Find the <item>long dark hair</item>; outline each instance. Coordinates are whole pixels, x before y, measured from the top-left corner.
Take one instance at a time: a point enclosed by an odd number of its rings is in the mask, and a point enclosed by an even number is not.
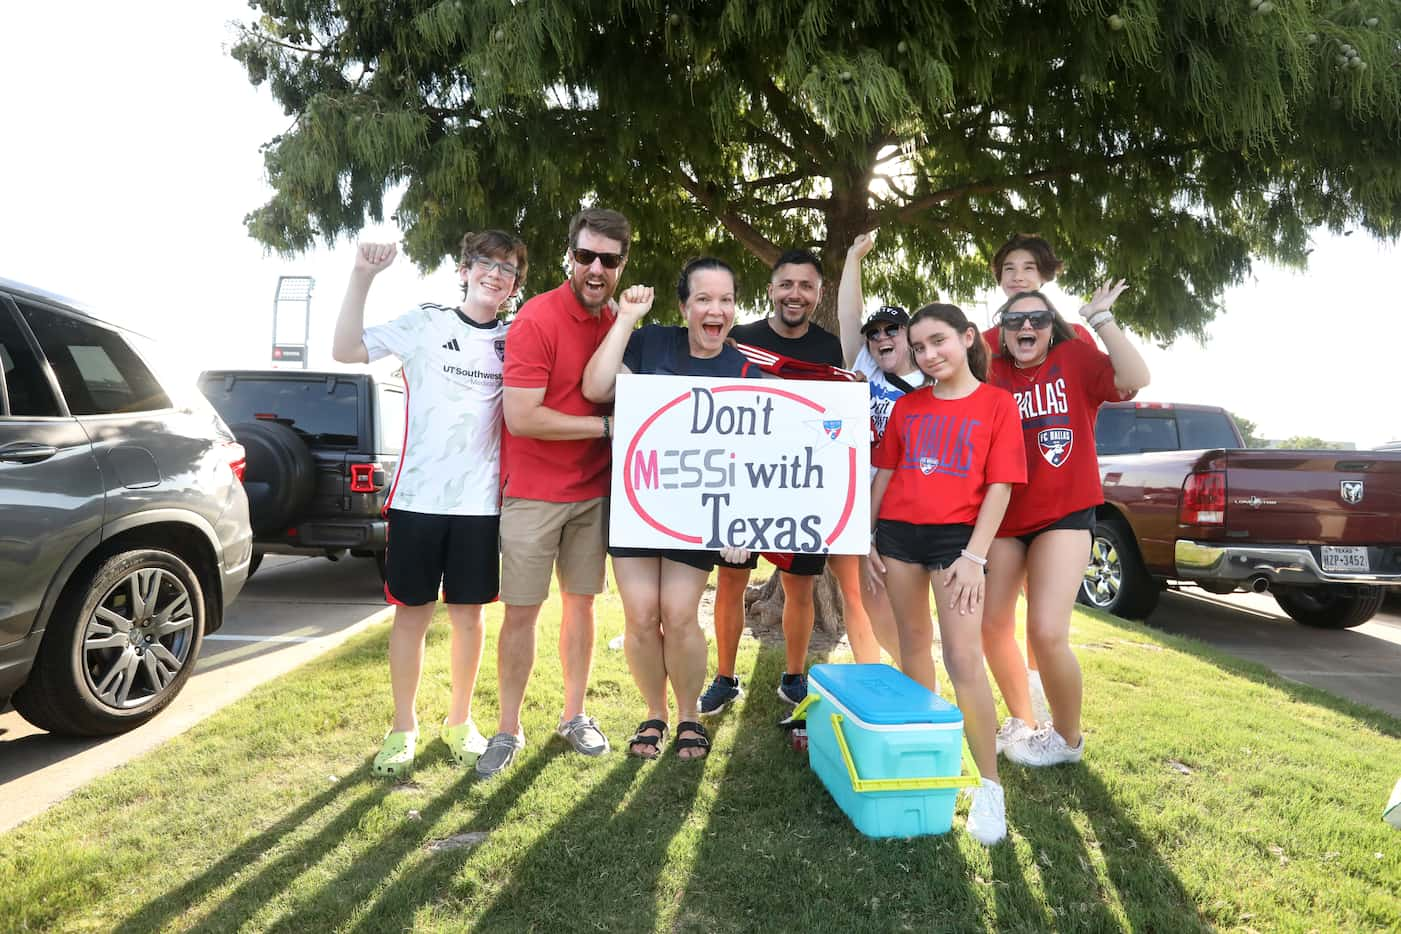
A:
[[[920,321],[933,319],[945,323],[960,335],[972,330],[975,339],[967,351],[967,359],[970,370],[978,381],[986,381],[989,359],[986,344],[976,326],[970,322],[959,306],[945,303],[932,303],[924,306],[915,313],[909,322],[908,329],[912,330]]]
[[[1005,338],[1005,331],[1002,327],[1002,318],[1016,301],[1026,298],[1034,298],[1040,300],[1053,315],[1051,341],[1049,349],[1064,341],[1076,339],[1076,335],[1070,324],[1064,320],[1050,300],[1040,291],[1019,292],[1011,297],[996,311],[994,318],[998,331],[998,343],[997,352],[999,356],[1010,357]]]

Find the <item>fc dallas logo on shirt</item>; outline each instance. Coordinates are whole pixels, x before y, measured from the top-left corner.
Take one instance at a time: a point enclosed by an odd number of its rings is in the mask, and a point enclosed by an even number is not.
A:
[[[1038,432],[1037,439],[1039,449],[1042,455],[1051,466],[1059,468],[1065,463],[1072,449],[1074,438],[1072,429],[1062,428],[1047,428]]]

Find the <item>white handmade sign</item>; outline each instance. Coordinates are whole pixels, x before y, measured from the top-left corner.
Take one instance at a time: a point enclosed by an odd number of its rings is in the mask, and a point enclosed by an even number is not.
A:
[[[614,425],[610,543],[614,546],[712,550],[728,545],[758,551],[822,554],[866,554],[869,548],[869,393],[865,383],[685,377],[625,374],[618,376]]]

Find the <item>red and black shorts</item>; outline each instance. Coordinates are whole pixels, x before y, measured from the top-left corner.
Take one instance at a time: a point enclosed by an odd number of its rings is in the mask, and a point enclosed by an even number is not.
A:
[[[388,512],[389,542],[386,555],[385,576],[385,596],[390,603],[414,606],[437,602],[440,592],[447,604],[485,604],[497,600],[500,580],[499,545],[499,515],[461,516],[420,513],[390,508]]]
[[[826,568],[827,555],[822,554],[798,553],[775,555],[767,553],[763,555],[776,565],[782,572],[799,576],[821,576]],[[717,559],[717,566],[751,570],[756,568],[760,553],[752,553],[747,563],[733,564]],[[781,563],[785,559],[791,559],[791,564],[786,567]]]

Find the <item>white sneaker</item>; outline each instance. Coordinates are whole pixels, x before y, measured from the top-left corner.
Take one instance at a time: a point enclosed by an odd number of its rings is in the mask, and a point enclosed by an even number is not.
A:
[[[983,777],[979,787],[971,792],[971,804],[966,823],[966,832],[984,846],[991,846],[1003,840],[1006,836],[1005,800],[1003,787],[998,783]]]
[[[1033,727],[1017,717],[1008,717],[1003,722],[996,735],[996,753],[1000,755],[1009,746],[1032,735],[1035,731]]]
[[[1044,728],[1005,748],[1005,758],[1022,765],[1036,767],[1050,766],[1081,761],[1084,749],[1084,734],[1073,748],[1054,730],[1053,725],[1049,724]]]
[[[1046,696],[1043,688],[1039,670],[1028,670],[1028,687],[1033,716],[1038,723],[1045,723],[1051,720],[1051,714]]]

